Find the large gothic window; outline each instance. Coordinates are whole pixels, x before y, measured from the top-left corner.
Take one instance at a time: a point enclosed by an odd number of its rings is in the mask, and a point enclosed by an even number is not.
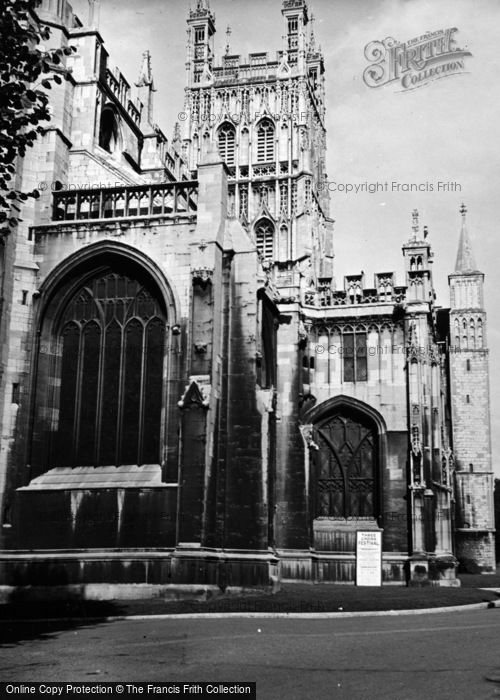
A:
[[[274,127],[271,121],[267,119],[263,119],[259,124],[257,131],[257,162],[269,162],[274,160]]]
[[[256,243],[257,249],[261,256],[266,260],[272,260],[274,256],[274,227],[270,220],[262,219],[257,224],[255,230]]]
[[[107,270],[81,284],[63,310],[58,324],[57,340],[60,351],[60,385],[56,427],[51,446],[51,466],[96,466],[159,463],[166,317],[160,302],[148,283],[137,279],[132,275]]]
[[[229,124],[223,124],[218,131],[218,146],[220,155],[224,161],[229,166],[233,166],[235,163],[235,129]]]
[[[314,453],[314,488],[315,494],[314,517],[352,518],[359,517],[377,517],[376,488],[377,460],[377,433],[370,421],[350,415],[335,415],[315,426],[313,439],[318,448]]]

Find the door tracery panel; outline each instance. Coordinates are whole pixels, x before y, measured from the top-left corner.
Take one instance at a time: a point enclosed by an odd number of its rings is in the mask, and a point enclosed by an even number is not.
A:
[[[314,427],[314,441],[319,448],[314,454],[315,478],[315,492],[314,517],[352,518],[356,517],[375,518],[377,514],[376,476],[377,472],[377,433],[368,420],[348,415],[336,415],[327,419]]]

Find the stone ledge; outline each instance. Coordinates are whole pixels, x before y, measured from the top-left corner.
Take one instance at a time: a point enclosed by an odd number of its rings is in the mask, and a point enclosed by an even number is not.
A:
[[[32,480],[28,486],[22,487],[17,491],[54,490],[73,490],[77,489],[84,490],[101,488],[175,487],[178,485],[162,483],[161,472],[161,466],[157,464],[148,464],[146,465],[132,465],[93,467],[87,466],[54,468]]]

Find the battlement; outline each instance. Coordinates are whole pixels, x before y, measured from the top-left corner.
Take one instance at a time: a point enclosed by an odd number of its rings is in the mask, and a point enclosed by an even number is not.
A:
[[[396,285],[394,272],[387,272],[375,273],[373,287],[368,287],[365,282],[365,276],[363,272],[359,274],[344,276],[344,290],[333,290],[330,280],[319,280],[318,290],[305,292],[303,302],[306,306],[323,307],[381,303],[399,304],[406,300],[407,287]]]
[[[214,84],[225,84],[233,82],[247,82],[277,79],[279,68],[284,59],[285,51],[275,51],[274,55],[267,52],[259,52],[251,53],[247,56],[239,54],[224,55],[221,59],[220,65],[213,67],[212,72]],[[307,51],[307,62],[322,61],[322,54],[318,51]],[[296,57],[292,55],[287,55],[287,63],[293,71],[296,63]]]
[[[306,8],[307,6],[305,0],[283,0],[283,9],[285,10]]]

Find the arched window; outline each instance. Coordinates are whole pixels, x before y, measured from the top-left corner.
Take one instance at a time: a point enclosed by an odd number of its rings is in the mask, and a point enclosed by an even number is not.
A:
[[[313,439],[318,448],[314,453],[314,488],[315,492],[314,517],[341,518],[366,517],[378,517],[376,474],[378,458],[377,429],[368,418],[347,411],[327,418],[316,425],[313,431]]]
[[[474,319],[472,318],[471,317],[469,324],[469,347],[474,348],[476,347],[476,336]]]
[[[257,162],[269,162],[274,160],[274,126],[270,120],[264,119],[259,124],[257,131]]]
[[[233,166],[235,163],[235,130],[232,125],[225,123],[218,129],[218,146],[220,155],[224,161],[229,166]]]
[[[149,279],[142,277],[138,270],[102,269],[82,282],[61,308],[55,325],[53,342],[58,349],[58,368],[53,379],[59,390],[55,397],[55,420],[51,432],[48,465],[61,467],[160,464],[160,446],[166,316],[159,294]]]
[[[257,224],[255,228],[255,233],[257,249],[261,256],[266,260],[272,260],[274,256],[274,226],[271,221],[262,218]]]
[[[113,153],[119,150],[119,127],[117,117],[113,108],[109,107],[104,107],[101,114],[99,137],[99,146],[111,153]]]

